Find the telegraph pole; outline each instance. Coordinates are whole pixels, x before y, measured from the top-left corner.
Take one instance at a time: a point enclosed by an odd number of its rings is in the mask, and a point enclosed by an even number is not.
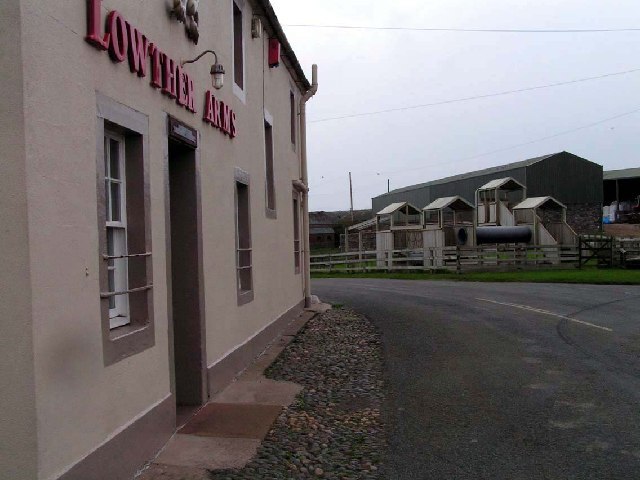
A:
[[[352,177],[351,172],[349,172],[349,176],[350,194],[350,204],[351,208],[350,209],[351,217],[352,225],[354,221],[353,204],[353,194],[352,181]]]

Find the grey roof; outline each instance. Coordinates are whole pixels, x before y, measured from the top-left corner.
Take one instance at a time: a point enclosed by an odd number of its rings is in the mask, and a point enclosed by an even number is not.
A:
[[[524,189],[526,187],[519,182],[511,177],[501,178],[492,180],[486,184],[480,187],[478,190],[492,190],[504,187],[509,186],[509,189],[516,190],[520,188]]]
[[[545,204],[549,202],[554,203],[562,208],[566,208],[566,206],[554,198],[550,196],[545,196],[541,197],[535,197],[527,198],[513,208],[514,210],[519,209],[534,209],[539,208]]]
[[[377,219],[373,218],[348,227],[349,232],[350,231],[360,231],[365,229],[376,225],[376,220]]]
[[[412,205],[407,202],[396,202],[398,203],[393,203],[389,205],[382,210],[377,213],[377,215],[385,215],[392,214],[404,207],[408,206],[412,209],[419,214],[420,210],[416,207]]]
[[[334,234],[335,232],[333,228],[325,227],[310,227],[309,230],[310,234]]]
[[[613,180],[635,178],[640,178],[640,168],[627,168],[629,169],[624,169],[607,171],[603,172],[603,176],[604,180]]]
[[[453,196],[449,197],[442,197],[437,199],[422,209],[426,211],[431,210],[438,210],[450,207],[454,210],[470,210],[475,209],[473,205],[463,198],[459,196]]]
[[[391,191],[389,194],[405,192],[418,189],[429,186],[444,184],[485,175],[496,174],[518,168],[526,167],[547,159],[563,152],[554,153],[529,159],[500,166],[491,167],[486,169],[465,173],[428,182],[405,187]]]

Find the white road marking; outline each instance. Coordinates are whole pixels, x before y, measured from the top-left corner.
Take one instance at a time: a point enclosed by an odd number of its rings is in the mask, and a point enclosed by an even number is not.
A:
[[[476,298],[476,300],[495,304],[504,306],[508,306],[545,315],[551,316],[569,321],[598,329],[609,332],[614,331],[610,328],[598,325],[588,322],[569,317],[549,311],[528,306],[502,302],[495,301],[490,299]]]

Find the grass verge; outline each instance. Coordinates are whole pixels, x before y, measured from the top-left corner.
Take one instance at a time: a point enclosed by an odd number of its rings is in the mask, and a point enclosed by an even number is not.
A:
[[[411,272],[405,273],[370,272],[366,273],[348,273],[344,272],[328,273],[313,273],[311,278],[371,278],[417,280],[445,280],[477,282],[522,282],[545,283],[593,284],[604,285],[640,285],[640,270],[610,269],[584,268],[584,269],[516,271],[512,272],[483,272],[458,274],[454,273]]]

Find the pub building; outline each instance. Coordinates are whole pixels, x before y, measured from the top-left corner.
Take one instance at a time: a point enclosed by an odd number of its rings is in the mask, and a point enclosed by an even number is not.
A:
[[[268,0],[169,0],[146,2],[123,0],[18,0],[0,2],[0,67],[2,72],[0,107],[0,247],[1,391],[0,479],[130,479],[172,437],[180,413],[204,404],[227,384],[309,303],[305,103],[317,92],[317,81],[308,82]]]

